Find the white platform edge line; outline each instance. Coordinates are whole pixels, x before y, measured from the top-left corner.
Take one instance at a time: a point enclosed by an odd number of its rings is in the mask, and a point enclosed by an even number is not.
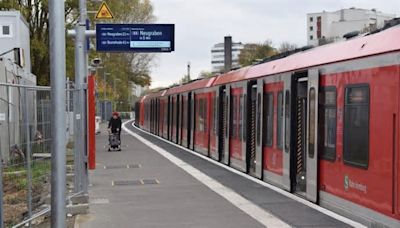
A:
[[[273,185],[272,185],[254,177],[248,175],[244,173],[226,165],[205,156],[195,152],[185,147],[178,145],[167,140],[159,136],[150,133],[139,128],[135,126],[132,121],[132,126],[136,129],[147,134],[157,138],[169,144],[173,145],[190,153],[194,155],[210,162],[214,164],[230,171],[261,185],[268,188],[289,198],[303,204],[324,214],[335,219],[347,224],[356,228],[367,228],[367,226],[331,211],[318,205],[290,193]],[[131,120],[125,122],[124,125],[131,121]]]
[[[278,227],[287,228],[292,227],[273,215],[269,213],[255,204],[241,196],[229,188],[226,187],[214,179],[208,176],[192,166],[163,149],[140,136],[126,128],[127,121],[123,125],[123,129],[149,147],[154,150],[185,171],[203,184],[216,193],[224,198],[229,202],[257,221],[263,225],[267,227]]]

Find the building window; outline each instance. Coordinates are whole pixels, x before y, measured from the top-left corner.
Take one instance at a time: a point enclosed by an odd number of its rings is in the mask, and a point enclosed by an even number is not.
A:
[[[347,86],[345,92],[344,137],[344,163],[350,165],[363,168],[368,168],[369,156],[369,110],[370,106],[369,85],[361,84],[363,85],[355,85]]]
[[[336,110],[337,106],[336,99],[336,87],[326,87],[321,89],[319,100],[320,107],[319,118],[319,150],[321,154],[321,158],[327,160],[331,161],[335,161],[336,157],[336,127],[337,121]]]
[[[10,26],[2,26],[3,34],[4,35],[10,35]]]
[[[12,29],[11,25],[1,25],[0,28],[1,28],[0,33],[0,37],[11,37],[12,35]]]
[[[310,40],[313,40],[313,35],[310,35]]]
[[[272,147],[273,143],[273,121],[274,115],[273,117],[274,112],[273,107],[273,100],[274,98],[273,93],[265,93],[264,96],[264,125],[263,123],[264,128],[263,133],[264,131],[264,146]]]
[[[310,17],[310,22],[313,22],[313,17]]]
[[[310,31],[313,31],[313,26],[310,26],[309,30],[310,28]]]

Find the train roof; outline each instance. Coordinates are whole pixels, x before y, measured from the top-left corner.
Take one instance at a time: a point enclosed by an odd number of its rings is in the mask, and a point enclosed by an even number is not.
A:
[[[264,76],[287,72],[299,70],[320,65],[338,62],[386,53],[392,52],[400,50],[400,43],[398,40],[400,36],[400,26],[396,26],[380,32],[362,37],[336,43],[329,44],[293,54],[284,58],[244,68],[224,74],[218,76],[213,85],[220,85],[248,79],[253,79]]]
[[[214,77],[210,78],[203,79],[197,80],[196,80],[183,85],[170,88],[165,95],[170,95],[174,94],[181,93],[194,90],[211,87],[213,84],[216,78]]]

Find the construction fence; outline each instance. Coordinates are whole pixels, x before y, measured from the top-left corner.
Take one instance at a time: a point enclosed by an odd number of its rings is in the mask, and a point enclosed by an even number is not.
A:
[[[0,156],[1,160],[0,169],[0,208],[1,216],[4,227],[15,227],[28,225],[32,227],[49,219],[50,214],[51,172],[51,158],[52,154],[51,147],[52,136],[51,131],[51,99],[49,87],[27,86],[16,84],[12,84],[0,83]],[[67,176],[72,175],[74,166],[73,119],[73,109],[72,100],[76,92],[72,89],[66,89],[67,97],[66,104],[59,104],[59,108],[64,108],[67,114],[66,118],[67,130],[66,134],[67,140]],[[67,181],[67,190],[68,194],[72,194],[74,180]]]

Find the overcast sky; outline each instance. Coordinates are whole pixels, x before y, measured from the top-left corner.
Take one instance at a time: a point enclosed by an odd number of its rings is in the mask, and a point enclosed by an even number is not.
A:
[[[152,71],[152,88],[169,85],[176,82],[186,74],[187,70],[186,65],[189,60],[192,66],[191,77],[196,78],[202,70],[211,71],[211,48],[215,43],[222,42],[225,35],[231,35],[234,42],[263,42],[270,39],[276,47],[282,42],[287,41],[302,46],[306,45],[306,14],[315,12],[328,11],[335,11],[340,9],[353,7],[369,9],[375,8],[380,11],[400,16],[400,0],[152,0],[155,9],[154,13],[157,18],[157,23],[175,23],[175,52],[159,54],[155,62],[155,66]]]

